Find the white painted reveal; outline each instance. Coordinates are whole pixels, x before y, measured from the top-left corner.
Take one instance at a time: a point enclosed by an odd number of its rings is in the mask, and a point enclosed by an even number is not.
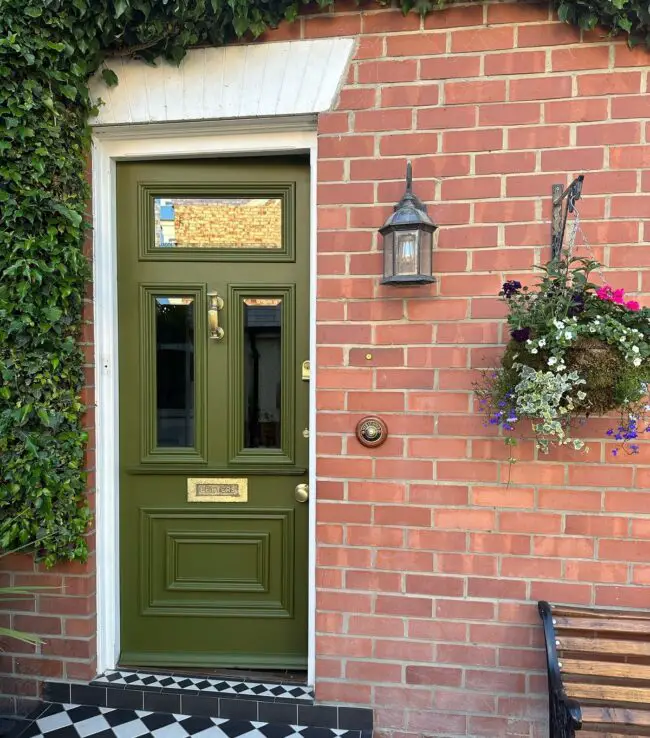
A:
[[[162,62],[153,67],[141,62],[128,59],[113,59],[106,65],[118,75],[119,84],[109,89],[98,74],[91,82],[92,99],[105,101],[92,124],[96,126],[141,123],[264,117],[316,113],[331,109],[353,51],[354,41],[348,38],[336,38],[197,49],[191,50],[178,67]]]

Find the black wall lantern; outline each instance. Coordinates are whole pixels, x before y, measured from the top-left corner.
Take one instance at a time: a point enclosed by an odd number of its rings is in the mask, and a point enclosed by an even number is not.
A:
[[[401,200],[394,208],[394,212],[379,231],[383,238],[384,268],[383,284],[403,286],[433,283],[432,266],[433,234],[437,227],[428,215],[426,207],[412,191],[412,166],[408,161],[406,177],[406,190]]]

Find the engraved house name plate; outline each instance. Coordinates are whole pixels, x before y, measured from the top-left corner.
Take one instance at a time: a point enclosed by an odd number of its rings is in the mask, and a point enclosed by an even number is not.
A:
[[[245,478],[188,478],[187,483],[187,496],[188,502],[215,502],[222,503],[247,502],[248,498],[248,480]]]

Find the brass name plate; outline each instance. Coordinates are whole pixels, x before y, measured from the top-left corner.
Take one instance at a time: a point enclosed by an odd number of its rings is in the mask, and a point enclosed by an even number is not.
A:
[[[248,480],[245,478],[188,478],[187,483],[187,496],[188,502],[214,502],[223,503],[248,502]]]

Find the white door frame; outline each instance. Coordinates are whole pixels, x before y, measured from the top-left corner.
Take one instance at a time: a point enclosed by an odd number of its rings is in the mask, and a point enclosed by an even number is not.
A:
[[[308,626],[308,683],[313,686],[315,678],[315,578],[316,552],[315,419],[316,223],[317,140],[315,115],[304,115],[245,120],[156,123],[96,127],[93,133],[92,186],[94,229],[93,261],[96,411],[97,651],[98,673],[116,667],[120,649],[119,506],[117,257],[116,242],[116,161],[239,155],[264,155],[306,152],[310,159],[310,355],[312,370],[309,390],[310,398],[309,480],[311,492],[309,511]]]

